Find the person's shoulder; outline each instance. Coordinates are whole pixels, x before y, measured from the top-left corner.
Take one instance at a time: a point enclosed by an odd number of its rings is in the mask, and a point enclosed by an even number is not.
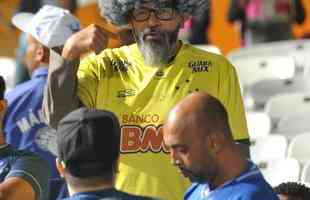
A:
[[[17,98],[18,99],[19,97],[24,95],[24,94],[29,92],[36,88],[36,87],[32,80],[29,80],[25,82],[20,84],[16,85],[16,87],[9,91],[5,96],[6,99],[9,100]]]
[[[14,149],[16,148],[11,147],[11,151],[10,155],[14,163],[12,163],[13,168],[15,168],[14,166],[16,165],[16,167],[19,170],[29,170],[33,173],[36,173],[36,171],[31,168],[41,169],[39,170],[42,171],[48,171],[49,169],[47,162],[41,157],[33,152],[26,150]]]
[[[33,157],[37,157],[37,155],[27,150],[23,150],[17,149],[8,144],[6,147],[1,149],[0,151],[1,153],[6,155],[7,157],[11,157],[17,159],[23,157],[27,157],[31,158]]]
[[[219,53],[214,53],[216,52],[209,51],[205,49],[200,48],[194,45],[185,43],[184,45],[183,43],[182,50],[184,51],[188,54],[191,54],[199,56],[208,56],[208,57],[221,59],[224,58],[225,60],[224,56],[223,56]]]
[[[232,198],[229,199],[233,200],[260,200],[264,199],[273,200],[278,200],[278,198],[276,194],[268,192],[263,192],[256,190],[258,191],[245,192],[241,191],[237,193],[234,194]]]
[[[30,151],[26,150],[16,149],[12,147],[12,150],[17,157],[29,158],[30,159],[34,158],[37,159],[37,158],[40,159],[42,158],[40,157],[36,154]]]
[[[267,183],[259,181],[255,183],[241,183],[237,184],[233,187],[233,191],[239,191],[238,193],[234,194],[234,196],[236,199],[253,200],[265,199],[272,200],[276,200],[278,199],[277,196],[270,186]]]
[[[182,57],[186,57],[187,59],[196,60],[207,60],[213,63],[211,64],[213,65],[223,65],[231,67],[232,66],[226,57],[221,54],[213,52],[208,51],[194,46],[195,45],[187,44],[183,44],[182,51],[181,53],[186,56],[182,56]]]

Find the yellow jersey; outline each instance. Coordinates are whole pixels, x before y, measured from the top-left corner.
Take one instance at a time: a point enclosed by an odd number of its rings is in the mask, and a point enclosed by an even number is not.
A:
[[[91,108],[104,109],[114,112],[119,118],[121,125],[121,154],[119,170],[116,186],[120,190],[135,194],[151,196],[169,200],[180,200],[189,184],[188,180],[182,177],[172,165],[166,148],[163,143],[162,125],[166,116],[172,107],[185,96],[192,92],[199,91],[205,91],[216,97],[223,103],[227,110],[233,134],[235,140],[248,139],[248,134],[245,117],[243,103],[240,93],[239,82],[234,68],[224,57],[201,50],[187,44],[183,44],[180,50],[172,62],[161,68],[152,67],[144,65],[144,60],[136,44],[115,49],[107,49],[98,55],[90,55],[81,62],[78,72],[78,96],[84,105]]]

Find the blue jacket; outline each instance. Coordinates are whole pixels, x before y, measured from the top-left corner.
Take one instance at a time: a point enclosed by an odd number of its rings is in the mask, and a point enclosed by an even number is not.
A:
[[[19,149],[26,149],[38,154],[48,162],[52,170],[52,177],[54,178],[59,177],[55,165],[55,157],[51,152],[56,153],[56,139],[55,130],[48,128],[43,119],[42,108],[43,93],[46,82],[48,71],[46,67],[40,67],[33,72],[30,80],[15,87],[13,90],[9,91],[5,97],[8,102],[8,107],[4,121],[4,129],[6,142]]]
[[[249,161],[247,170],[246,170],[239,176],[229,181],[218,187],[213,190],[210,187],[208,183],[193,183],[186,193],[184,197],[185,200],[279,200],[276,194],[271,187],[265,180],[258,168],[255,164]]]

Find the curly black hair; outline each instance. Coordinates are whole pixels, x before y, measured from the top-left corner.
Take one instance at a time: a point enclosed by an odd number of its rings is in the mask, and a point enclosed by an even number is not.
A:
[[[102,17],[103,17],[113,24],[120,26],[123,26],[128,24],[128,18],[130,11],[134,10],[135,4],[144,0],[98,0],[98,4],[100,9],[100,13]],[[192,14],[197,12],[197,10],[205,10],[209,5],[209,0],[173,0],[172,2],[176,8],[180,13],[183,13]],[[153,2],[159,5],[167,1],[168,0],[147,0]]]
[[[0,77],[0,100],[3,100],[4,98],[4,94],[6,87],[4,79],[1,75]]]
[[[309,200],[310,198],[310,188],[305,185],[301,183],[293,182],[285,182],[287,183],[283,183],[275,187],[274,189],[277,194],[282,194],[300,198],[303,200]]]

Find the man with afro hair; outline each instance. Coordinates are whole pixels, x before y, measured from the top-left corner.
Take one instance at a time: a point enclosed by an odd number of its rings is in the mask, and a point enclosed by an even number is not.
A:
[[[101,15],[116,26],[131,28],[136,43],[131,45],[113,49],[106,48],[108,37],[116,37],[118,36],[96,25],[90,25],[69,38],[65,44],[61,56],[51,51],[51,59],[47,84],[43,102],[44,109],[43,113],[49,125],[56,128],[58,122],[64,115],[81,106],[92,108],[109,110],[116,114],[121,124],[121,136],[119,172],[116,181],[116,187],[121,190],[130,193],[170,200],[180,200],[189,185],[189,181],[178,174],[177,169],[171,165],[168,154],[169,150],[164,144],[163,140],[162,125],[169,110],[184,97],[195,91],[205,91],[218,98],[228,111],[234,139],[243,153],[247,155],[249,142],[242,98],[240,94],[239,82],[235,69],[223,56],[200,50],[179,40],[177,35],[185,20],[199,7],[206,7],[210,4],[208,0],[100,0],[98,3]],[[90,51],[95,53],[84,56]]]

